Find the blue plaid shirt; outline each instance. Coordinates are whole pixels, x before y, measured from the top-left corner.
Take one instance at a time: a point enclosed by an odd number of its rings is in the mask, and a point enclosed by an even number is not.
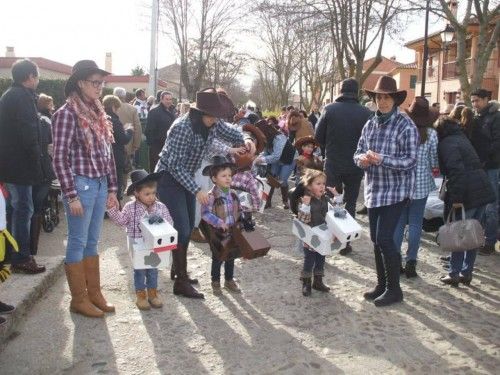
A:
[[[419,136],[416,126],[410,118],[398,109],[385,122],[379,123],[377,116],[372,116],[364,126],[362,132],[354,158],[355,163],[361,168],[359,161],[360,156],[370,150],[380,154],[382,158],[381,165],[371,165],[365,169],[364,198],[366,207],[371,208],[386,206],[400,202],[407,198],[412,198],[414,192]]]
[[[160,154],[160,159],[155,169],[155,172],[166,170],[187,190],[194,194],[201,190],[194,180],[194,174],[201,166],[202,160],[215,139],[219,139],[233,145],[243,145],[243,138],[241,133],[237,130],[230,127],[220,120],[210,128],[206,142],[201,135],[193,131],[189,116],[185,115],[175,120],[168,132],[164,146]]]
[[[437,150],[438,144],[438,139],[436,131],[428,127],[427,132],[428,137],[426,142],[418,146],[417,156],[416,185],[415,192],[412,199],[422,199],[427,197],[431,191],[435,190],[436,187],[432,173],[432,169],[439,167]]]

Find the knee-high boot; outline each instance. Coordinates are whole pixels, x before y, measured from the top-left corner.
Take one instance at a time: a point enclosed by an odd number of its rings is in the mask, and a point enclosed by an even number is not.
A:
[[[288,198],[288,187],[283,187],[283,185],[280,189],[281,191],[283,206],[284,209],[289,209]]]
[[[173,251],[173,258],[174,266],[176,277],[173,288],[173,293],[176,295],[181,295],[185,297],[190,298],[203,299],[204,295],[200,293],[193,287],[189,281],[186,270],[187,266],[187,248],[181,245],[178,245],[177,249]]]
[[[110,313],[115,311],[115,307],[111,304],[108,303],[102,294],[100,282],[99,256],[98,255],[94,256],[86,257],[83,260],[84,267],[88,294],[90,301],[97,307],[104,312]]]
[[[390,305],[394,303],[401,302],[403,299],[403,294],[400,285],[400,259],[398,253],[394,253],[389,255],[383,255],[384,265],[385,267],[387,284],[385,292],[380,296],[374,300],[374,304],[378,307]]]
[[[90,302],[87,291],[85,279],[85,272],[83,262],[77,262],[79,263],[65,264],[66,275],[71,294],[70,311],[89,317],[99,318],[104,316],[103,312]]]
[[[375,263],[377,276],[377,285],[372,291],[364,293],[364,298],[368,300],[373,300],[377,298],[382,295],[385,291],[386,287],[386,277],[384,264],[380,248],[378,246],[374,246]]]

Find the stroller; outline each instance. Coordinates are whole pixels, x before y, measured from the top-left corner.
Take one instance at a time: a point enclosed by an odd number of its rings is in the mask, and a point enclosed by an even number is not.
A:
[[[42,221],[42,226],[44,231],[48,233],[52,232],[59,223],[59,199],[61,192],[60,184],[58,180],[53,180],[50,186],[48,194],[44,203]]]

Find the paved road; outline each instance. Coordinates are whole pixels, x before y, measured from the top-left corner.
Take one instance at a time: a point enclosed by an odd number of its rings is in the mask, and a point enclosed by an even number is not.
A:
[[[201,289],[208,298],[203,302],[184,299],[171,295],[172,284],[166,272],[161,273],[159,285],[165,304],[164,309],[139,313],[134,304],[133,278],[122,231],[106,220],[101,244],[104,293],[117,306],[117,313],[102,320],[91,320],[68,312],[69,293],[63,276],[26,317],[25,321],[0,355],[0,374],[224,374],[343,374],[398,374],[405,373],[428,374],[492,374],[500,372],[500,284],[498,280],[500,256],[478,257],[476,274],[471,287],[450,288],[439,284],[439,277],[444,273],[438,258],[441,254],[428,239],[424,240],[418,270],[421,277],[415,280],[403,280],[405,303],[380,310],[362,299],[362,293],[374,283],[372,251],[367,235],[354,244],[355,252],[349,257],[334,256],[327,259],[326,280],[332,287],[332,293],[326,294],[314,293],[311,299],[302,297],[298,278],[302,261],[294,252],[290,216],[277,207],[258,218],[259,226],[274,246],[267,257],[250,261],[236,261],[236,275],[244,292],[241,296],[225,293],[221,298],[211,295],[209,277],[210,258],[208,246],[190,247],[189,270],[201,280]],[[65,221],[53,233],[42,235],[43,255],[64,254]]]

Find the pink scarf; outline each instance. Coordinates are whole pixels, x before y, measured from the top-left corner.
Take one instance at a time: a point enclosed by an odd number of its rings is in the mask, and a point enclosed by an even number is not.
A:
[[[108,119],[108,117],[100,101],[96,100],[91,104],[85,103],[78,94],[74,93],[67,99],[68,105],[74,110],[77,115],[80,128],[83,130],[85,141],[85,147],[89,152],[93,146],[94,140],[100,143],[109,144],[114,142],[112,123]]]

